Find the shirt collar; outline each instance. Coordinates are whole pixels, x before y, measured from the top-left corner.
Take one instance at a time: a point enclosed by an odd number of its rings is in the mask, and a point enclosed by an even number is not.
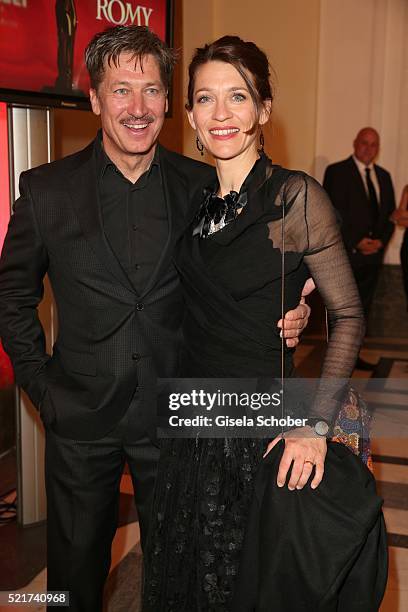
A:
[[[113,162],[106,153],[103,146],[102,134],[102,130],[100,129],[97,134],[95,151],[96,153],[96,160],[99,179],[103,178],[108,167],[110,167],[115,170],[126,180],[122,173]],[[142,176],[146,175],[147,179],[150,175],[154,166],[160,167],[160,161],[159,146],[157,143],[153,159],[148,169],[144,172]]]
[[[352,157],[359,170],[361,173],[365,173],[365,171],[368,167],[371,171],[372,170],[374,169],[374,163],[372,162],[368,165],[366,165],[362,162],[354,155]]]

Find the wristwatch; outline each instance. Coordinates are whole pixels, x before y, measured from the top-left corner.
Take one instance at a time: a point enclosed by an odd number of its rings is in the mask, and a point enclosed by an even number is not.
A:
[[[330,428],[328,423],[324,420],[320,418],[316,417],[310,417],[312,418],[308,418],[307,425],[308,425],[314,429],[314,431],[318,436],[325,437],[328,435]]]

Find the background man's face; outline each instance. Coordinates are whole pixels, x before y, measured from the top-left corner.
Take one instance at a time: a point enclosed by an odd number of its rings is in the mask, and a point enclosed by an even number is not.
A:
[[[354,151],[356,158],[367,166],[372,163],[378,154],[379,148],[379,137],[377,131],[370,129],[364,129],[359,132],[354,142]]]
[[[151,55],[144,56],[141,63],[131,59],[131,54],[122,53],[119,58],[118,65],[106,65],[104,77],[97,90],[91,89],[90,95],[93,112],[101,117],[104,147],[106,152],[111,158],[127,156],[132,157],[136,154],[148,154],[154,146],[161,130],[167,109],[167,92],[161,80],[159,67],[156,59]]]

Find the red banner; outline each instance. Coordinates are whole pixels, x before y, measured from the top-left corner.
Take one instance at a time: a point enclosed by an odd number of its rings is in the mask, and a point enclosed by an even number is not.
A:
[[[169,4],[168,0],[0,0],[0,88],[31,92],[44,92],[65,95],[87,95],[89,87],[84,60],[84,49],[94,34],[107,28],[117,25],[146,25],[165,41],[166,35],[167,13]]]

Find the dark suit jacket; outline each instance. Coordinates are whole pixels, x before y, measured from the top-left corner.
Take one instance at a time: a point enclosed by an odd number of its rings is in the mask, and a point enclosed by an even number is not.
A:
[[[333,204],[339,212],[342,220],[342,232],[344,241],[353,267],[357,267],[369,264],[380,265],[383,257],[383,250],[376,254],[365,256],[356,251],[356,246],[361,239],[369,236],[370,226],[370,205],[361,176],[352,156],[344,160],[328,166],[325,172],[323,184]],[[390,174],[384,169],[379,166],[374,166],[380,189],[380,200],[378,220],[371,237],[380,239],[385,247],[389,243],[395,225],[388,219],[395,208],[395,197]]]
[[[251,508],[234,599],[230,612],[298,612],[377,612],[384,594],[387,578],[387,545],[385,527],[381,510],[382,500],[377,496],[374,478],[361,460],[342,444],[329,441],[323,480],[315,491],[308,484],[300,491],[289,491],[287,487],[279,488],[275,483],[285,443],[279,442],[263,461],[256,477],[254,498]]]
[[[152,400],[156,376],[169,377],[177,375],[180,329],[183,307],[178,278],[172,263],[173,247],[184,227],[191,192],[214,171],[210,167],[159,147],[160,159],[169,225],[168,240],[154,273],[140,296],[109,247],[103,231],[98,200],[94,142],[85,149],[67,158],[22,173],[20,180],[20,197],[15,204],[0,262],[0,335],[15,369],[16,379],[39,409],[44,422],[62,436],[77,439],[98,439],[113,428],[125,412],[137,387],[143,399],[140,418],[151,433],[154,429]],[[59,329],[52,356],[46,355],[44,334],[37,315],[37,307],[43,296],[43,277],[48,273],[57,306]]]

